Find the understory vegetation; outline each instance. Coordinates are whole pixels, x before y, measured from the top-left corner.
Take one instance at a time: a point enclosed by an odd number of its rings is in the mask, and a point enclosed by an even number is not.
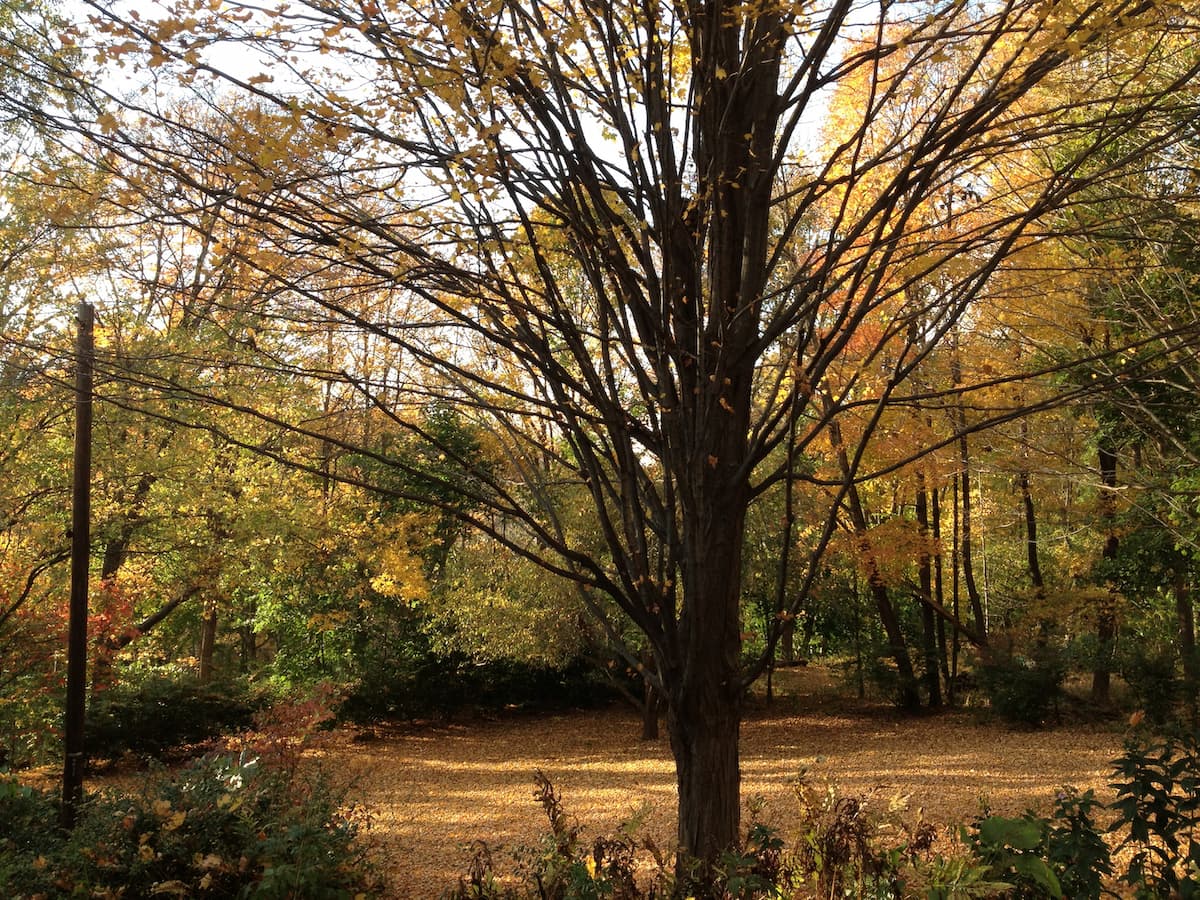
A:
[[[534,797],[545,811],[549,828],[540,842],[513,852],[515,866],[499,866],[485,840],[473,844],[471,864],[450,896],[455,900],[556,900],[708,898],[875,898],[879,900],[964,900],[968,898],[1057,898],[1061,900],[1092,900],[1107,896],[1154,898],[1198,896],[1200,886],[1200,735],[1177,730],[1158,738],[1144,731],[1131,738],[1111,770],[1115,800],[1105,804],[1091,791],[1061,788],[1048,815],[1030,811],[1018,817],[997,816],[984,806],[968,821],[945,831],[919,818],[913,821],[902,806],[839,793],[834,786],[816,784],[801,776],[797,788],[800,839],[788,847],[772,825],[758,821],[755,801],[750,802],[752,818],[740,847],[726,852],[712,871],[687,864],[640,835],[636,817],[614,834],[583,841],[581,824],[569,815],[558,792],[541,772],[536,775]],[[515,870],[517,880],[498,874]]]
[[[365,811],[347,802],[346,785],[335,785],[320,768],[301,761],[302,754],[320,743],[320,729],[330,718],[329,696],[318,693],[305,700],[273,705],[256,715],[251,729],[225,742],[226,746],[173,769],[152,767],[135,789],[110,788],[85,798],[72,831],[60,829],[58,792],[29,787],[10,774],[0,775],[0,895],[17,900],[57,897],[133,898],[162,896],[224,898],[349,898],[370,896],[378,886],[355,835],[369,821]]]

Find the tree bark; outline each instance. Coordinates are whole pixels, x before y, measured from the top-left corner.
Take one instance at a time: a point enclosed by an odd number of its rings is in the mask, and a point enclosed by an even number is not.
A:
[[[987,641],[987,622],[985,612],[975,578],[972,551],[972,508],[970,467],[967,437],[963,435],[959,437],[961,517],[960,522],[960,556],[963,582],[974,621],[975,632],[984,646]]]
[[[724,851],[740,843],[740,801],[739,731],[744,693],[740,668],[741,633],[740,615],[741,559],[744,529],[745,498],[730,497],[731,502],[712,504],[698,520],[708,525],[689,535],[697,544],[684,558],[684,600],[679,619],[679,653],[662,680],[670,693],[668,704],[668,731],[676,765],[679,797],[678,842],[687,855],[701,862],[706,873]]]
[[[1197,690],[1200,684],[1196,653],[1195,632],[1195,612],[1188,578],[1182,564],[1174,574],[1173,585],[1178,632],[1178,645],[1184,677],[1185,701],[1194,724],[1198,717]]]
[[[795,632],[796,624],[794,616],[785,616],[780,625],[780,639],[782,659],[785,666],[792,666],[796,663],[795,644]]]
[[[937,631],[937,618],[932,605],[932,555],[926,548],[922,548],[918,562],[919,596],[923,632],[924,676],[930,709],[940,707],[942,702],[939,667]],[[916,498],[916,515],[922,538],[929,539],[930,526],[927,494],[923,475],[918,474]]]
[[[218,609],[216,599],[211,599],[205,602],[201,623],[199,655],[199,681],[203,684],[207,684],[212,680],[214,669],[214,653],[216,640],[218,620]]]
[[[1093,670],[1091,693],[1092,701],[1106,706],[1111,700],[1111,657],[1117,630],[1115,593],[1110,589],[1106,599],[1102,600],[1097,612],[1096,636],[1097,640],[1097,654]],[[1116,522],[1117,452],[1105,436],[1098,443],[1097,451],[1101,482],[1101,519],[1107,535],[1101,556],[1105,561],[1115,559],[1119,549],[1119,538],[1116,531]]]
[[[668,707],[668,727],[671,746],[676,764],[678,795],[678,843],[692,859],[715,862],[721,852],[739,842],[740,792],[739,735],[741,712],[741,693],[708,677],[692,681]],[[686,868],[688,860],[681,860],[681,866]]]
[[[653,673],[655,664],[653,653],[645,650],[639,656],[642,667],[640,674],[643,685],[643,696],[641,705],[642,723],[641,740],[657,740],[659,736],[659,713],[660,701],[659,694],[654,685]]]

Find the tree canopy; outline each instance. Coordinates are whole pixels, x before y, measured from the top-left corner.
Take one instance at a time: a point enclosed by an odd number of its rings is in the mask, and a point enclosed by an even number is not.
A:
[[[87,1],[88,18],[62,30],[45,79],[71,102],[25,102],[31,117],[92,166],[104,184],[76,181],[69,168],[39,173],[46,186],[83,193],[110,234],[178,235],[178,243],[125,243],[128,271],[98,302],[115,316],[127,285],[152,301],[138,320],[172,336],[169,350],[99,355],[111,403],[215,437],[216,447],[251,451],[327,479],[432,507],[563,580],[614,641],[633,624],[651,648],[678,771],[680,847],[710,863],[739,837],[738,730],[744,692],[772,657],[783,628],[807,606],[839,529],[853,534],[908,697],[917,696],[884,560],[872,551],[868,486],[899,473],[918,480],[925,565],[932,566],[926,489],[944,487],[964,436],[1146,372],[1195,346],[1192,321],[1095,338],[1091,309],[1080,300],[1078,255],[1109,223],[1086,213],[1154,187],[1131,178],[1151,160],[1175,158],[1195,141],[1196,19],[1184,8],[1141,0],[884,3],[680,2],[315,0],[276,6],[184,0],[146,11]],[[773,504],[781,513],[770,559],[766,641],[746,659],[742,607],[751,509]],[[478,437],[439,428],[430,408],[453,408]],[[928,634],[935,615],[931,567],[920,579]],[[1086,362],[1101,379],[1053,382]]]

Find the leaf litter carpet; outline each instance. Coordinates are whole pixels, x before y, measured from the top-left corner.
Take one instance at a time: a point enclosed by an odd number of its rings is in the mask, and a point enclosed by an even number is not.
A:
[[[670,847],[674,829],[675,784],[668,741],[639,741],[640,723],[631,709],[615,708],[453,723],[395,726],[366,733],[342,732],[322,755],[331,771],[351,781],[350,798],[365,806],[372,822],[364,837],[387,885],[388,898],[437,898],[466,872],[473,841],[487,841],[499,870],[512,869],[511,851],[535,843],[547,829],[543,812],[533,799],[533,774],[541,769],[560,792],[566,811],[584,826],[583,841],[611,832],[641,810],[639,834],[650,836],[662,848]],[[1013,730],[966,712],[904,718],[888,708],[832,696],[828,673],[816,668],[785,674],[787,694],[769,708],[753,703],[742,729],[741,756],[743,801],[760,805],[759,819],[777,828],[790,845],[798,833],[800,805],[795,787],[802,772],[813,786],[834,785],[839,795],[865,796],[885,810],[895,797],[906,797],[910,819],[921,809],[926,820],[943,825],[969,820],[984,801],[998,814],[1018,814],[1029,807],[1048,812],[1057,788],[1070,784],[1110,800],[1109,763],[1120,751],[1123,737],[1116,729],[1073,725],[1034,732]]]

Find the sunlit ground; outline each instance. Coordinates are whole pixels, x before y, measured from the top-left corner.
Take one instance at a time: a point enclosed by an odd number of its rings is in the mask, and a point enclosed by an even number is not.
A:
[[[533,774],[541,769],[560,791],[566,809],[584,825],[584,840],[613,830],[643,806],[642,832],[669,848],[674,830],[675,776],[667,741],[639,742],[639,722],[634,712],[616,708],[602,711],[401,728],[356,741],[347,733],[327,761],[356,780],[353,795],[371,810],[374,824],[368,835],[395,897],[436,897],[465,873],[472,841],[486,840],[500,866],[512,868],[507,853],[545,833],[545,817],[533,798]],[[1120,730],[1074,726],[1028,732],[985,723],[973,713],[903,718],[883,706],[830,702],[823,671],[786,672],[784,698],[771,709],[753,708],[742,731],[743,798],[761,805],[761,817],[790,839],[797,833],[800,808],[795,785],[801,772],[818,789],[832,783],[840,794],[864,795],[882,812],[898,797],[907,797],[909,818],[923,808],[926,819],[943,824],[967,820],[986,802],[995,812],[1015,814],[1030,806],[1047,811],[1057,788],[1067,784],[1093,789],[1107,800],[1109,762],[1121,751]]]

